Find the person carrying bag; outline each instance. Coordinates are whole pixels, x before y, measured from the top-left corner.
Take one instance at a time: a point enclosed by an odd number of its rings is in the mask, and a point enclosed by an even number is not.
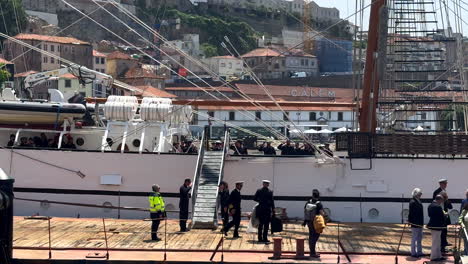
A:
[[[304,209],[304,221],[303,226],[307,225],[309,230],[309,238],[310,256],[313,258],[320,258],[320,255],[316,251],[316,244],[321,234],[325,228],[326,224],[325,222],[323,206],[319,200],[320,194],[318,190],[314,189],[312,192],[312,198],[305,204]]]

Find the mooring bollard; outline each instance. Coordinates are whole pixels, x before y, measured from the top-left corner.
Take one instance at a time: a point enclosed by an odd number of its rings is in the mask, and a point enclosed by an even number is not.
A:
[[[296,241],[296,258],[304,258],[305,254],[304,243],[305,239],[303,238],[297,238]]]
[[[273,259],[280,259],[282,254],[282,238],[278,238],[273,238],[274,246]]]
[[[13,251],[12,243],[13,239],[13,187],[14,179],[6,175],[2,169],[0,169],[0,223],[2,223],[0,226],[0,263],[11,263],[12,259]]]

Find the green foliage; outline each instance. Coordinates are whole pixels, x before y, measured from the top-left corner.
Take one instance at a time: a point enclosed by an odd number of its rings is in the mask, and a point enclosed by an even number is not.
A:
[[[441,122],[441,126],[442,130],[448,131],[454,129],[454,125],[452,120],[455,120],[456,125],[458,130],[460,130],[464,131],[465,127],[464,112],[464,106],[453,106],[451,109],[455,111],[445,111],[441,112],[440,117],[441,120],[447,120],[443,122]]]
[[[27,22],[26,14],[23,8],[22,0],[0,0],[0,12],[1,16],[0,19],[0,32],[12,36],[16,35],[26,28]]]
[[[221,43],[225,41],[224,36],[228,37],[232,43],[241,54],[248,52],[255,48],[257,44],[256,39],[257,34],[253,28],[244,22],[234,21],[230,21],[214,16],[203,16],[195,14],[187,14],[174,9],[171,9],[166,12],[166,17],[176,18],[180,18],[183,26],[198,30],[201,34],[202,41],[218,48],[218,54],[228,54],[225,50],[221,48]]]
[[[211,57],[218,56],[219,54],[218,49],[217,47],[212,45],[208,43],[204,43],[202,44],[201,45],[201,49],[206,57]]]
[[[353,47],[355,48],[366,49],[367,47],[367,41],[353,41]]]
[[[5,67],[5,64],[0,64],[0,88],[2,88],[4,83],[10,79],[11,75],[7,70]]]

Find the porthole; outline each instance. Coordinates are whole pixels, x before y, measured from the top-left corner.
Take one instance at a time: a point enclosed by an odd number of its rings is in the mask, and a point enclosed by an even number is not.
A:
[[[50,208],[50,204],[48,200],[44,200],[40,202],[40,206],[42,209],[46,209]]]
[[[175,206],[172,204],[168,204],[165,206],[165,210],[168,211],[170,211],[175,210]]]
[[[378,218],[380,213],[377,209],[373,208],[369,210],[368,215],[369,218],[374,219]]]
[[[112,211],[112,208],[111,207],[113,206],[112,203],[111,203],[107,201],[103,203],[103,208],[104,206],[103,211],[107,213],[108,213]]]
[[[85,141],[84,140],[84,139],[80,137],[81,138],[77,138],[76,143],[78,146],[83,146]]]
[[[140,147],[141,142],[140,141],[139,139],[134,139],[132,143],[133,146],[137,148]]]
[[[458,210],[452,210],[449,212],[449,216],[450,218],[452,223],[454,223],[458,222],[458,217],[459,219],[460,214]]]

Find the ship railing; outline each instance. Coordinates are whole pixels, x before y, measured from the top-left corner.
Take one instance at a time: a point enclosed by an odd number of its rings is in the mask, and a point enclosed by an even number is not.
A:
[[[466,226],[460,226],[460,234],[458,242],[457,247],[460,253],[459,252],[458,256],[465,256],[466,259],[468,256],[468,230]],[[463,242],[463,247],[462,245]],[[463,249],[465,250],[462,250]]]
[[[200,142],[200,146],[198,154],[197,162],[195,171],[192,183],[191,195],[192,201],[192,211],[194,210],[196,201],[197,193],[197,188],[201,171],[201,169],[203,165],[203,159],[205,151],[205,146],[204,148],[205,142],[207,140],[205,131],[202,132],[202,137]],[[193,219],[193,215],[192,213],[192,217]]]

